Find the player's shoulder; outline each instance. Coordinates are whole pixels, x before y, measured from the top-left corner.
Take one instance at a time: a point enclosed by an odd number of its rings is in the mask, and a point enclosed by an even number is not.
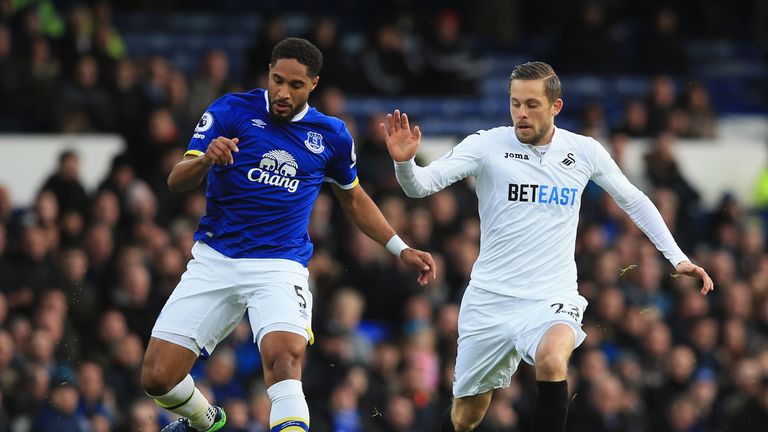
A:
[[[479,130],[474,133],[481,136],[490,137],[494,137],[515,136],[514,127],[510,126],[500,126],[485,130]]]
[[[486,142],[494,142],[505,141],[510,138],[515,138],[514,128],[510,126],[501,126],[489,129],[481,129],[466,137],[466,140]]]
[[[557,128],[557,139],[564,143],[574,151],[582,152],[586,154],[593,154],[595,150],[596,146],[601,146],[601,144],[593,138],[588,136],[583,135],[567,130],[568,129]]]
[[[262,106],[266,106],[265,95],[265,89],[254,89],[246,92],[234,92],[226,93],[214,102],[211,106],[218,106],[224,108],[242,108],[242,109]]]
[[[572,142],[576,142],[585,143],[594,141],[595,140],[591,137],[573,132],[569,130],[562,128],[557,128],[557,134],[560,139],[565,140]]]
[[[327,115],[312,107],[311,106],[302,120],[304,122],[312,125],[313,127],[322,129],[334,135],[343,139],[351,138],[350,132],[348,130],[345,121],[339,118],[333,116]]]

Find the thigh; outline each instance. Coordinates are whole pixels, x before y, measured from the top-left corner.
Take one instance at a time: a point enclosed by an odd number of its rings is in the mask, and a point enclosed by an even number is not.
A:
[[[536,350],[535,357],[537,361],[541,358],[551,354],[561,357],[565,356],[569,356],[575,347],[576,338],[572,329],[568,324],[560,322],[554,322],[546,329],[539,342]]]
[[[498,387],[508,387],[520,360],[512,342],[508,314],[504,312],[508,298],[494,293],[470,287],[465,294],[459,314],[459,334],[453,391],[454,397],[459,398],[481,394]]]
[[[484,416],[490,404],[492,397],[493,390],[489,390],[483,393],[453,399],[451,410],[451,418],[454,424],[475,424],[480,422]]]
[[[548,347],[553,349],[567,345],[572,350],[579,346],[587,336],[582,329],[582,319],[587,306],[587,301],[581,295],[575,294],[533,302],[526,312],[527,327],[515,340],[516,349],[527,363],[534,365],[538,349],[549,329],[556,324],[565,324],[573,334],[573,339],[566,337],[560,337],[550,341],[544,348]]]
[[[230,333],[243,317],[246,305],[235,284],[230,271],[234,261],[221,255],[214,255],[206,245],[202,250],[198,244],[193,249],[194,255],[180,281],[165,304],[156,321],[152,333],[154,337],[174,342],[164,335],[176,335],[194,340],[194,346],[186,346],[190,349],[197,348],[197,353],[205,357],[211,354],[218,343]]]
[[[301,380],[302,361],[306,350],[306,338],[293,332],[279,331],[274,331],[263,336],[260,346],[260,351],[264,369],[265,385],[267,389],[276,382],[286,379],[292,379]]]
[[[182,380],[188,374],[197,358],[197,354],[185,347],[168,341],[152,337],[149,342],[144,358],[142,369],[143,381],[153,383],[160,381],[168,387],[174,385]],[[160,394],[152,394],[155,396],[159,396],[167,391],[155,391]]]
[[[308,287],[308,282],[306,278],[298,278],[293,273],[258,286],[252,292],[247,301],[249,319],[255,340],[260,348],[266,335],[273,332],[285,332],[294,333],[304,338],[304,345],[315,342],[311,327],[313,300],[313,296]]]

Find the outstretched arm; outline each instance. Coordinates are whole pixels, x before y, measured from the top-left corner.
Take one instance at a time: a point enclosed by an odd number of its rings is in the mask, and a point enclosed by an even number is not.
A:
[[[480,142],[480,134],[474,134],[464,140],[447,154],[425,167],[419,167],[413,160],[420,145],[421,133],[418,126],[411,129],[407,115],[396,109],[393,114],[387,114],[387,127],[384,123],[380,123],[380,131],[385,140],[389,152],[394,161],[396,178],[407,196],[414,198],[420,198],[436,192],[465,177],[477,174],[482,158],[481,153],[475,144]]]
[[[705,295],[714,288],[713,281],[702,267],[693,264],[678,246],[658,210],[646,195],[629,182],[613,160],[599,143],[595,143],[597,150],[596,160],[597,170],[592,178],[595,182],[609,193],[616,202],[664,255],[676,269],[675,273],[700,278],[703,282],[701,293]]]
[[[360,185],[346,190],[332,184],[332,189],[344,210],[364,234],[384,246],[410,267],[419,272],[418,281],[422,286],[435,279],[436,275],[435,262],[429,253],[408,247],[400,240],[379,209]]]

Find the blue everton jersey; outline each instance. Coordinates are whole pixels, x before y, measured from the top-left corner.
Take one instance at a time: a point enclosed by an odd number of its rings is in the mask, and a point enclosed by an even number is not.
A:
[[[268,116],[268,93],[261,88],[249,92],[228,94],[215,101],[203,115],[189,144],[187,154],[202,155],[211,141],[217,137],[238,138],[239,152],[233,154],[234,164],[225,166],[215,165],[209,170],[206,193],[207,207],[194,238],[204,242],[223,254],[232,258],[279,258],[293,260],[306,266],[312,254],[313,248],[307,231],[310,213],[323,181],[333,182],[343,189],[350,189],[358,185],[353,139],[342,120],[322,114],[308,105],[289,122],[275,122]]]

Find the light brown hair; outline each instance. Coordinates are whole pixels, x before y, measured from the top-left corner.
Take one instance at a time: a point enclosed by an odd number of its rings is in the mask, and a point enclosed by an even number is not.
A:
[[[545,93],[548,99],[551,103],[561,97],[562,91],[562,87],[559,78],[552,67],[549,64],[539,61],[529,62],[516,66],[510,76],[509,85],[514,80],[544,80]]]

